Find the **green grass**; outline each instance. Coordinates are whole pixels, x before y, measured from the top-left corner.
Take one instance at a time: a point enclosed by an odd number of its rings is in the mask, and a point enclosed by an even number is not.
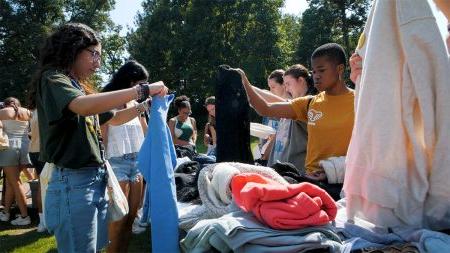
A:
[[[24,253],[35,252],[57,252],[56,241],[54,236],[47,233],[40,233],[36,232],[35,224],[31,227],[22,228],[18,229],[5,226],[4,224],[0,224],[0,252]],[[133,235],[129,245],[129,252],[151,252],[150,233],[151,232],[147,231],[138,235]],[[105,250],[101,251],[105,253]]]
[[[32,219],[32,224],[18,228],[5,222],[0,222],[0,253],[13,252],[11,253],[48,252],[57,252],[56,241],[54,236],[47,233],[39,233],[36,231],[37,221],[37,214],[35,209],[29,209],[29,213]],[[141,234],[132,236],[129,246],[129,252],[151,252],[150,234],[149,229],[147,231]],[[14,209],[13,208],[12,215],[18,210]]]
[[[0,252],[57,252],[56,243],[54,237],[47,233],[37,233],[35,228],[23,228],[19,229],[15,228],[4,229],[5,226],[0,226],[0,230],[5,230],[0,232]]]
[[[203,130],[198,130],[197,135],[196,148],[198,153],[205,153],[207,152],[207,148],[204,144],[203,142],[204,132]]]

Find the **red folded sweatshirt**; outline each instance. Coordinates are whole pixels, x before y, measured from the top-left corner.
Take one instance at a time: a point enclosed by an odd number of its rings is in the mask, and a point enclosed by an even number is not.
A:
[[[246,212],[253,212],[256,217],[262,222],[275,229],[297,229],[310,226],[323,225],[335,219],[337,212],[337,207],[335,202],[327,192],[319,187],[310,183],[304,183],[284,185],[258,174],[252,173],[243,173],[233,177],[231,184],[233,198],[238,206]]]

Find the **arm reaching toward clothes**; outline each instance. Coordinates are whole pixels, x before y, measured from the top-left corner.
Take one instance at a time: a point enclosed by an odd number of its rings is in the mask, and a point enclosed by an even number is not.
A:
[[[249,102],[259,115],[268,117],[287,118],[296,118],[296,113],[292,108],[289,102],[280,102],[268,103],[256,90],[254,86],[252,86],[246,76],[244,71],[240,69],[237,69],[241,76],[243,85],[246,92]]]

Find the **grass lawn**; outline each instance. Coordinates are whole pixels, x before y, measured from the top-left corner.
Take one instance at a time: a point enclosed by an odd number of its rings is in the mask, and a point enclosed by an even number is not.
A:
[[[36,210],[29,209],[30,215],[33,221],[31,225],[18,228],[10,225],[5,222],[0,222],[0,253],[7,253],[14,252],[12,253],[47,252],[57,252],[55,237],[47,233],[39,233],[36,231],[37,221],[37,215]],[[129,245],[129,252],[151,252],[150,234],[149,229],[145,232],[138,235],[133,235]]]

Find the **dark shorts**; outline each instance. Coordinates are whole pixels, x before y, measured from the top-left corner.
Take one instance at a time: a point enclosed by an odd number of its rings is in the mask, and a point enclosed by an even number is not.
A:
[[[29,155],[31,162],[35,169],[38,175],[40,175],[42,171],[45,164],[45,162],[39,161],[39,152],[35,153],[29,153]]]

